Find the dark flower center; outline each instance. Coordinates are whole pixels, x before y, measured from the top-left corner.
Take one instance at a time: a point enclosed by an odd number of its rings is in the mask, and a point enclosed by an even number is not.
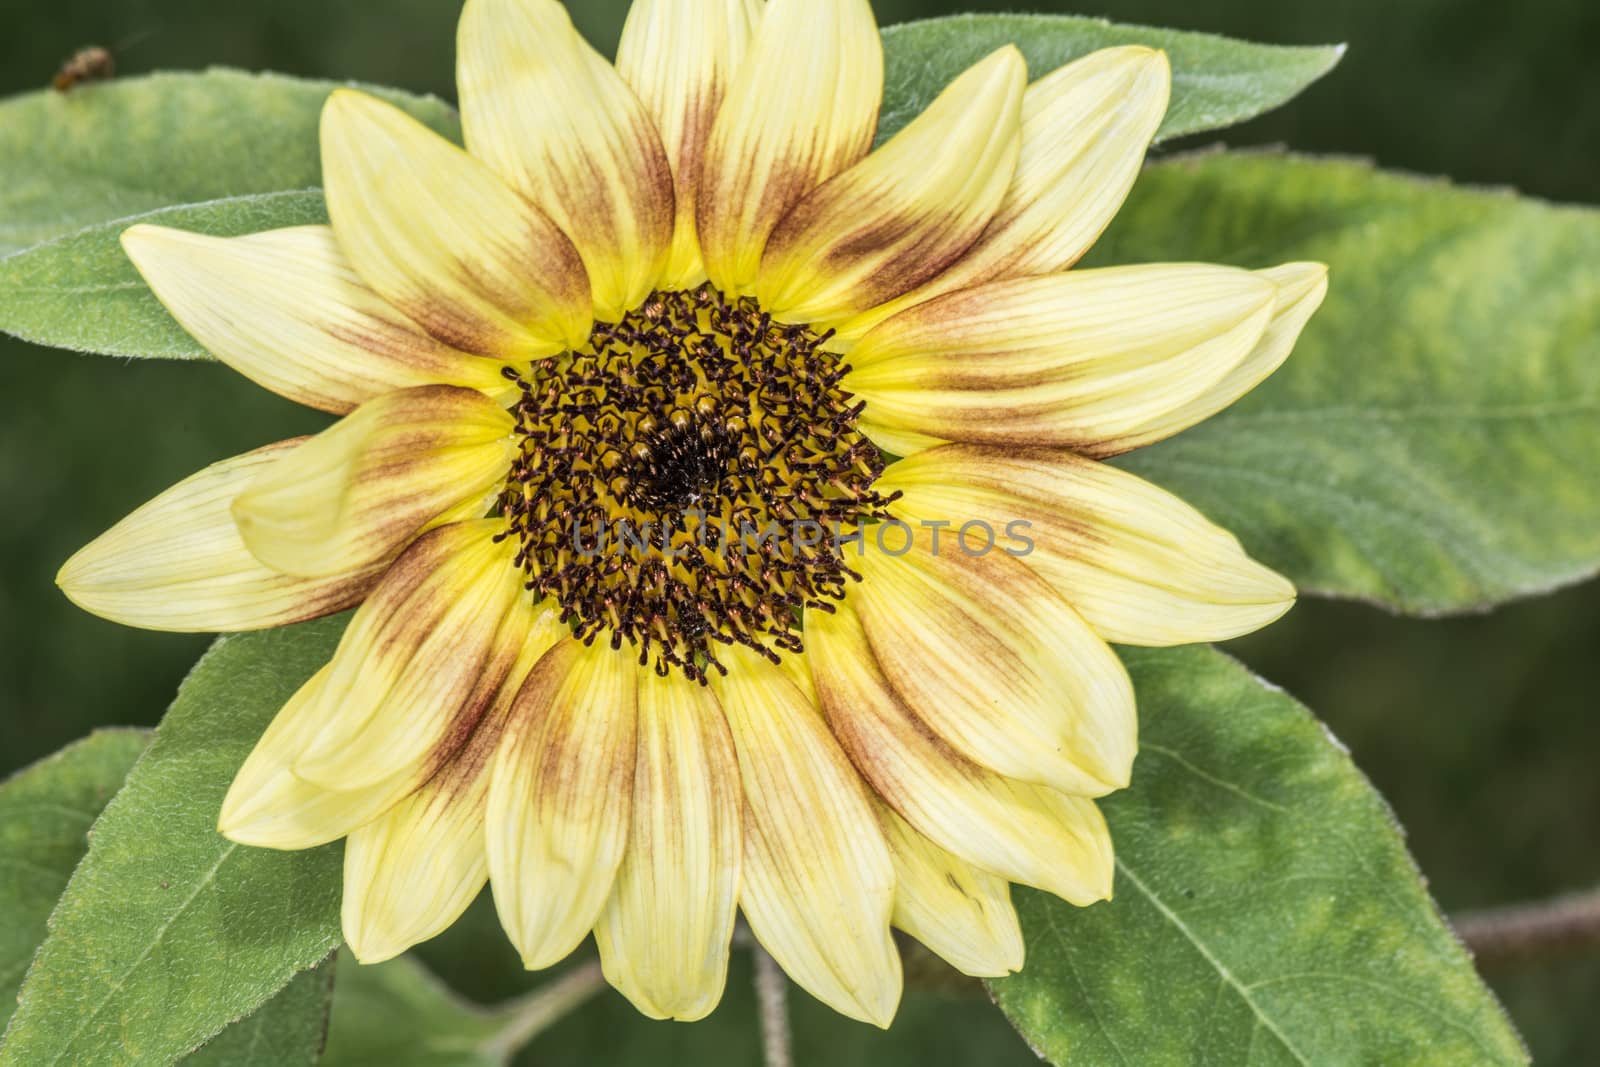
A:
[[[885,465],[876,447],[855,427],[861,408],[838,384],[848,368],[821,347],[827,338],[807,327],[776,323],[750,299],[732,300],[707,285],[697,290],[656,294],[618,323],[596,325],[587,348],[535,362],[525,374],[508,373],[522,393],[514,409],[521,444],[502,501],[532,592],[558,602],[579,636],[589,642],[608,629],[612,648],[630,644],[663,675],[675,667],[702,683],[709,668],[725,670],[717,658],[718,645],[747,645],[776,662],[783,651],[801,652],[801,616],[805,609],[831,610],[857,575],[845,561],[861,525],[882,519],[891,500],[871,488]]]

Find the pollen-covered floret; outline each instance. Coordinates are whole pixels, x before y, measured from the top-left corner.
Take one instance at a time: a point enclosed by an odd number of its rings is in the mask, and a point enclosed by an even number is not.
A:
[[[619,323],[596,325],[589,348],[537,362],[524,374],[509,373],[521,392],[515,410],[519,450],[501,500],[531,591],[554,600],[586,641],[608,632],[611,648],[636,647],[640,661],[704,682],[707,669],[723,670],[718,647],[739,643],[776,660],[779,651],[802,652],[801,619],[806,609],[829,610],[858,577],[840,544],[862,524],[883,518],[889,499],[871,488],[885,466],[876,446],[854,426],[861,407],[838,384],[849,367],[821,348],[825,337],[805,327],[777,323],[750,299],[730,300],[708,284],[692,291],[658,293]]]

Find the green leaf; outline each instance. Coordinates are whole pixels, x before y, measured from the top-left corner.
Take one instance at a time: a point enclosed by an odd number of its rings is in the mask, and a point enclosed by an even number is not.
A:
[[[885,139],[915,117],[962,71],[1002,45],[1015,44],[1023,51],[1034,79],[1096,49],[1135,43],[1166,50],[1173,68],[1172,103],[1157,136],[1158,141],[1234,125],[1283,105],[1333,68],[1344,52],[1344,46],[1283,46],[1256,44],[1208,34],[1112,23],[1103,19],[1060,15],[998,15],[966,14],[906,23],[884,29],[886,88],[878,138]]]
[[[139,215],[162,207],[320,186],[317,126],[323,101],[340,83],[216,69],[200,73],[164,73],[89,86],[69,93],[37,92],[0,102],[0,257],[100,222]],[[447,136],[460,137],[453,109],[438,99],[359,85],[381,95]]]
[[[0,913],[7,917],[0,929],[0,1031],[15,1009],[17,990],[40,942],[46,937],[47,918],[89,845],[89,829],[151,740],[145,730],[105,729],[22,771],[0,785]],[[332,983],[332,967],[328,966],[299,976],[253,1015],[228,1027],[185,1063],[191,1067],[290,1067],[315,1064],[323,1042]]]
[[[326,1037],[335,973],[332,959],[314,970],[302,972],[251,1016],[233,1023],[195,1053],[182,1061],[184,1067],[312,1067],[319,1062]]]
[[[102,730],[25,769],[0,784],[0,914],[6,917],[0,925],[0,1031],[14,1010],[17,990],[46,931],[47,918],[88,846],[88,830],[120,785],[150,738],[145,730]]]
[[[1020,975],[989,983],[997,1001],[1033,1046],[1055,1063],[1135,1062],[1152,1067],[1200,1063],[1343,1064],[1515,1064],[1528,1062],[1519,1040],[1431,901],[1386,805],[1340,747],[1304,707],[1213,649],[1194,647],[1177,650],[1127,650],[1124,654],[1140,695],[1142,741],[1131,788],[1104,801],[1119,855],[1114,901],[1080,910],[1039,892],[1017,890],[1029,959]]]
[[[287,853],[237,846],[214,831],[216,817],[231,778],[269,721],[294,689],[329,658],[345,620],[339,617],[288,628],[219,639],[185,681],[149,747],[93,829],[91,844],[51,918],[51,928],[26,979],[0,1058],[5,1067],[79,1067],[172,1062],[258,1008],[298,972],[316,965],[338,945],[341,854],[337,847]]]
[[[94,353],[142,358],[209,359],[208,353],[174,320],[153,294],[119,245],[120,234],[136,221],[164,225],[220,236],[235,236],[263,230],[327,221],[323,198],[318,190],[254,194],[156,210],[134,219],[123,218],[95,225],[0,261],[0,328],[36,343]]]
[[[215,69],[201,74],[159,74],[98,85],[68,94],[39,92],[0,103],[0,220],[0,326],[1,330],[39,344],[101,354],[163,358],[209,358],[158,303],[118,245],[119,234],[135,222],[150,222],[224,236],[324,221],[317,126],[323,101],[339,83]],[[389,100],[445,135],[460,140],[455,112],[437,99],[360,85]]]
[[[1148,169],[1123,213],[1093,255],[1094,264],[1192,259],[1258,267],[1298,258],[1331,265],[1331,293],[1284,368],[1231,410],[1167,442],[1130,455],[1124,465],[1175,491],[1241,537],[1248,549],[1313,593],[1370,600],[1405,612],[1429,614],[1477,609],[1587,578],[1600,563],[1600,318],[1600,212],[1384,173],[1358,162],[1213,153]]]

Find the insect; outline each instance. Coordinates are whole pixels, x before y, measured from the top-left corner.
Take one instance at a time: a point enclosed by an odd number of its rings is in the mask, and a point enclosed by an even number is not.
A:
[[[110,79],[115,74],[115,63],[111,51],[101,46],[90,46],[80,50],[64,62],[52,80],[52,87],[59,92],[66,92],[83,83]]]

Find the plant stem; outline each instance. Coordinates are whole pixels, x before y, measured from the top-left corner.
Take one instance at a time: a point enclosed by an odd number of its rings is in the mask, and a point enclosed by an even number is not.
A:
[[[500,1063],[506,1063],[540,1033],[585,1002],[605,985],[599,960],[591,960],[570,970],[502,1009],[506,1024],[494,1037],[479,1047],[482,1053]]]
[[[761,1029],[765,1067],[792,1067],[793,1062],[787,998],[787,979],[779,965],[764,948],[758,944],[753,946],[756,990]]]
[[[1600,946],[1600,889],[1535,902],[1468,913],[1453,920],[1457,932],[1476,957],[1480,969],[1491,969],[1540,960]]]

